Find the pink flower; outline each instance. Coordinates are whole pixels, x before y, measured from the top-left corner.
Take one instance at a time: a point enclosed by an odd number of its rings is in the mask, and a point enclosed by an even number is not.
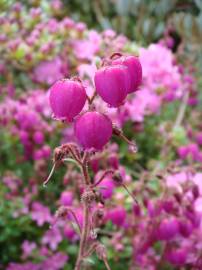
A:
[[[52,220],[52,216],[51,216],[49,208],[45,206],[38,202],[34,202],[32,205],[31,216],[34,221],[36,221],[37,225],[40,226],[44,225],[47,221],[49,224]]]
[[[75,231],[75,230],[70,224],[66,224],[68,225],[65,225],[64,230],[64,234],[67,239],[73,242],[77,241],[79,238],[79,237]]]
[[[196,140],[199,145],[202,145],[202,132],[198,132],[196,135]]]
[[[90,112],[87,112],[76,119],[74,126],[75,134],[76,137],[78,141],[82,146],[85,149],[90,149],[101,150],[104,146],[110,139],[112,135],[112,123],[110,119],[106,116],[103,114],[94,111]]]
[[[56,82],[50,89],[50,94],[49,99],[52,111],[53,111],[54,115],[57,119],[67,120],[70,121],[76,116],[80,113],[84,106],[86,101],[86,94],[85,89],[81,82],[76,80],[70,79],[64,79]]]
[[[97,32],[93,30],[91,31],[89,31],[89,32],[86,39],[82,40],[75,41],[74,44],[75,55],[80,59],[84,59],[91,60],[98,51],[100,49],[101,39],[100,35]]]
[[[103,100],[111,106],[114,107],[118,107],[123,104],[124,101],[129,91],[130,87],[130,78],[129,74],[128,69],[126,66],[120,65],[116,65],[112,66],[107,66],[103,67],[97,71],[96,71],[94,79],[96,91]]]
[[[166,240],[166,241],[170,240],[176,236],[178,234],[179,230],[179,224],[177,220],[178,219],[173,218],[169,218],[169,219],[164,218],[161,222],[156,232],[157,236],[159,240]]]
[[[62,192],[60,200],[60,203],[65,206],[71,206],[73,202],[73,193],[70,191],[65,191],[63,192]]]
[[[113,181],[113,179],[111,179],[109,175],[108,177],[106,176],[103,180],[98,186],[102,195],[104,199],[110,199],[112,197],[114,188],[115,188]]]
[[[33,250],[37,247],[35,242],[30,242],[27,240],[26,240],[22,243],[22,247],[21,245],[23,252],[23,258],[25,258],[29,257],[32,253]]]
[[[182,191],[182,189],[181,184],[186,183],[184,182],[188,181],[188,175],[184,172],[182,170],[182,172],[167,176],[166,181],[167,186],[170,187],[175,187],[177,190]]]
[[[118,206],[116,207],[111,209],[107,212],[106,217],[105,217],[108,222],[110,220],[113,224],[118,226],[120,227],[124,226],[126,219],[126,211],[122,206]]]
[[[49,85],[54,83],[56,81],[64,77],[64,75],[67,75],[67,66],[64,66],[64,65],[59,57],[54,58],[56,59],[41,62],[38,66],[36,66],[33,72],[33,77],[37,82],[41,83],[45,83]]]
[[[58,245],[62,240],[62,236],[60,230],[56,227],[54,226],[53,228],[48,230],[42,238],[42,244],[47,244],[51,249],[52,250],[56,250]]]
[[[33,135],[33,139],[36,144],[42,144],[44,141],[44,134],[42,132],[38,131],[36,131]]]
[[[41,267],[40,269],[55,270],[56,270],[64,269],[66,263],[68,259],[68,256],[65,254],[61,252],[58,252],[49,257],[44,261],[42,262]]]
[[[111,64],[114,65],[123,65],[127,67],[130,79],[130,85],[128,91],[128,93],[131,93],[137,91],[139,87],[142,82],[142,67],[140,62],[138,58],[132,55],[124,56],[124,55],[114,59],[113,58]]]
[[[189,150],[187,146],[180,146],[177,150],[178,154],[180,157],[180,158],[184,159],[188,156]]]
[[[165,255],[166,260],[168,261],[172,264],[176,266],[184,265],[186,262],[187,257],[187,253],[185,249],[180,249],[180,248],[178,249],[168,250]]]

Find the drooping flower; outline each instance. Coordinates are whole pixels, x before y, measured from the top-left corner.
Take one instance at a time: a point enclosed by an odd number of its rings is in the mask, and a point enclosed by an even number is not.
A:
[[[49,98],[51,107],[55,117],[59,119],[66,120],[71,120],[77,115],[80,113],[84,106],[86,101],[86,95],[85,90],[83,86],[79,81],[67,79],[57,81],[50,89],[50,94]]]
[[[75,135],[78,141],[82,146],[85,149],[90,149],[92,148],[96,150],[101,150],[104,146],[110,139],[112,135],[112,123],[110,119],[105,115],[98,112],[93,111],[91,112],[87,112],[76,119],[74,126],[75,134]]]

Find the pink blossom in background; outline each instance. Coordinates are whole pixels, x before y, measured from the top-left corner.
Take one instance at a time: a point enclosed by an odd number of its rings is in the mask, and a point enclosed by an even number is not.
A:
[[[69,206],[72,205],[74,196],[73,192],[69,191],[66,191],[62,192],[60,199],[60,203],[65,206]]]
[[[22,246],[23,256],[22,254],[23,258],[25,258],[29,257],[32,253],[33,250],[37,247],[35,242],[31,242],[27,240],[25,240],[22,244],[21,248]]]
[[[59,270],[63,268],[68,259],[68,256],[65,254],[61,252],[58,252],[50,256],[41,262],[39,263],[26,262],[24,263],[12,263],[12,261],[6,269],[7,270],[40,270],[44,269],[53,270]]]
[[[20,264],[14,263],[11,262],[7,268],[5,269],[8,270],[40,270],[41,266],[42,265],[31,263],[33,262],[28,262]]]
[[[64,227],[64,236],[69,240],[73,242],[77,241],[78,239],[79,241],[79,236],[76,232],[72,225],[68,224],[67,223]]]
[[[62,236],[60,230],[55,226],[54,226],[48,230],[42,238],[41,242],[42,242],[43,245],[48,245],[52,251],[56,250],[59,244],[62,240]]]
[[[49,223],[52,221],[52,218],[49,208],[45,206],[38,202],[34,202],[32,205],[31,216],[34,221],[36,221],[37,225],[39,226],[43,226],[46,222]]]
[[[68,255],[64,254],[66,253],[60,252],[58,252],[49,257],[43,262],[41,267],[42,267],[41,269],[55,270],[59,270],[64,268],[65,265],[68,260]]]
[[[110,199],[112,197],[114,188],[115,186],[113,182],[113,178],[112,180],[110,176],[106,176],[103,180],[98,186],[103,197],[103,199]]]
[[[158,44],[152,44],[147,48],[140,48],[140,61],[143,67],[143,75],[144,85],[146,86],[154,92],[160,87],[166,88],[166,90],[170,90],[174,91],[176,97],[180,97],[182,89],[180,89],[182,83],[179,71],[178,66],[174,64],[174,58],[172,52],[168,49]]]
[[[177,189],[179,191],[183,190],[181,188],[181,184],[186,183],[188,180],[189,179],[187,173],[182,171],[182,172],[167,176],[166,179],[166,183],[168,187],[173,187]]]
[[[75,41],[74,44],[74,48],[76,56],[80,59],[84,59],[91,60],[98,51],[100,49],[101,39],[100,34],[94,30],[91,30],[87,35],[86,39],[82,40]]]
[[[119,227],[123,227],[126,221],[126,210],[121,206],[116,206],[118,207],[114,207],[114,208],[107,211],[105,219],[108,221],[110,221],[115,225]]]
[[[68,72],[67,64],[64,65],[64,64],[60,58],[58,57],[54,58],[56,59],[44,61],[38,64],[38,66],[36,66],[33,72],[33,79],[40,83],[45,83],[49,85],[53,84],[56,81],[64,77],[65,76],[67,76]]]

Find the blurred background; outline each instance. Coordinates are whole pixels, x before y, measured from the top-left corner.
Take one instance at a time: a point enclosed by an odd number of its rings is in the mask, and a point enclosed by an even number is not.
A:
[[[71,206],[82,224],[82,211],[79,201],[80,174],[73,165],[66,164],[57,169],[49,185],[45,189],[42,184],[50,172],[52,164],[52,153],[55,147],[65,142],[74,141],[72,125],[53,120],[48,101],[48,90],[55,81],[65,77],[78,76],[82,79],[89,94],[93,91],[93,75],[103,59],[115,52],[138,55],[143,69],[143,81],[140,91],[131,96],[123,106],[117,110],[107,108],[99,98],[95,101],[97,109],[106,112],[116,124],[120,126],[131,140],[136,140],[139,150],[137,154],[131,153],[125,143],[114,138],[102,153],[97,153],[91,161],[91,177],[96,180],[100,172],[109,168],[118,169],[128,187],[137,197],[139,204],[138,208],[125,191],[113,185],[110,178],[105,178],[104,185],[109,192],[101,191],[106,201],[106,212],[97,235],[107,248],[111,269],[151,270],[186,269],[202,269],[201,250],[201,227],[200,223],[202,211],[201,185],[202,181],[202,123],[201,77],[202,67],[202,0],[102,0],[90,1],[32,0],[26,1],[0,0],[0,160],[0,269],[17,270],[40,270],[45,268],[50,270],[73,269],[78,249],[79,238],[71,217],[59,221],[52,227],[56,210],[62,205]],[[86,269],[103,269],[103,264],[95,255],[86,262]]]

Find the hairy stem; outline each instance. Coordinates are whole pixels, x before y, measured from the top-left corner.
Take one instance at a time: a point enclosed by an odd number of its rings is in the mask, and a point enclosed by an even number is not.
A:
[[[82,167],[82,172],[84,180],[84,181],[87,186],[90,185],[90,179],[88,171],[88,158],[89,156],[87,152],[84,153],[81,169]]]
[[[85,250],[86,244],[88,237],[89,218],[89,213],[90,215],[89,208],[89,207],[86,202],[84,205],[84,223],[82,228],[82,232],[80,242],[79,252],[78,255],[75,267],[75,270],[79,270],[81,269],[82,261],[84,256],[84,252]]]
[[[82,265],[82,262],[84,258],[84,253],[86,249],[86,245],[88,238],[89,234],[90,220],[90,207],[89,203],[85,200],[84,201],[84,220],[81,233],[81,237],[80,242],[79,251],[75,267],[75,270],[80,270]],[[89,153],[85,152],[83,157],[82,164],[81,169],[82,167],[82,172],[84,180],[85,186],[86,184],[86,190],[90,185],[90,179],[88,171],[88,154]]]
[[[108,270],[112,270],[111,269],[106,258],[103,259],[106,269]]]
[[[96,241],[95,243],[93,243],[89,249],[84,255],[84,257],[88,257],[91,256],[94,251],[95,251],[96,247],[98,244]]]
[[[188,102],[189,96],[189,92],[187,91],[184,95],[182,100],[181,105],[179,108],[179,109],[175,123],[173,129],[179,127],[181,124],[183,120],[186,110],[186,109]]]

